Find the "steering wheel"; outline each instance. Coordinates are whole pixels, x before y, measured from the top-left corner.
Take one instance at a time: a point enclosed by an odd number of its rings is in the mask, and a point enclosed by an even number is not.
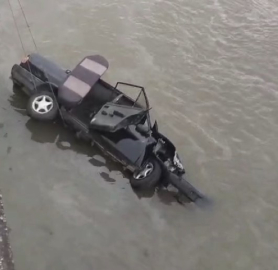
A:
[[[117,104],[119,100],[123,97],[123,94],[118,95],[116,98],[115,97],[112,101],[112,103],[113,103]]]

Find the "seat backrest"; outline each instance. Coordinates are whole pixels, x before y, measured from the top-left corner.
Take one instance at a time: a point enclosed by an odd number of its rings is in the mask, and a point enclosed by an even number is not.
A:
[[[61,103],[67,106],[71,107],[75,106],[88,94],[90,90],[105,72],[108,68],[109,65],[106,59],[98,55],[93,56],[88,56],[83,59],[68,76],[63,83],[59,88],[58,93],[58,98]]]

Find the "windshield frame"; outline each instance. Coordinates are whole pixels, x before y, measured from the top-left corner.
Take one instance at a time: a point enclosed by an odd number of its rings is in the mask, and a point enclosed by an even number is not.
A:
[[[146,105],[146,109],[144,106],[143,109],[145,109],[149,110],[149,103],[144,87],[137,85],[132,84],[123,82],[117,82],[115,87],[114,88],[122,93],[123,92],[119,89],[118,88],[119,85],[130,86],[132,88],[137,88],[141,90],[138,95],[136,99],[134,100],[129,96],[124,93],[123,94],[134,102],[133,106],[135,106],[137,102],[143,93],[143,95]]]

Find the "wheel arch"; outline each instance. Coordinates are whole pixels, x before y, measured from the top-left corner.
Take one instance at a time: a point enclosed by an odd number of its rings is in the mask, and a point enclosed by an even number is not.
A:
[[[57,98],[58,92],[58,86],[53,83],[47,82],[45,82],[41,84],[36,87],[36,92],[39,91],[47,91],[52,93],[52,91]]]

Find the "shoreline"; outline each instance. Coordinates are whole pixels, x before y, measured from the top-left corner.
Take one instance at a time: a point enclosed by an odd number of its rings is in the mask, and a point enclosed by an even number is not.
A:
[[[2,200],[2,196],[0,193],[0,270],[14,270],[14,262],[9,240],[9,228],[8,228],[4,212],[4,208]]]

